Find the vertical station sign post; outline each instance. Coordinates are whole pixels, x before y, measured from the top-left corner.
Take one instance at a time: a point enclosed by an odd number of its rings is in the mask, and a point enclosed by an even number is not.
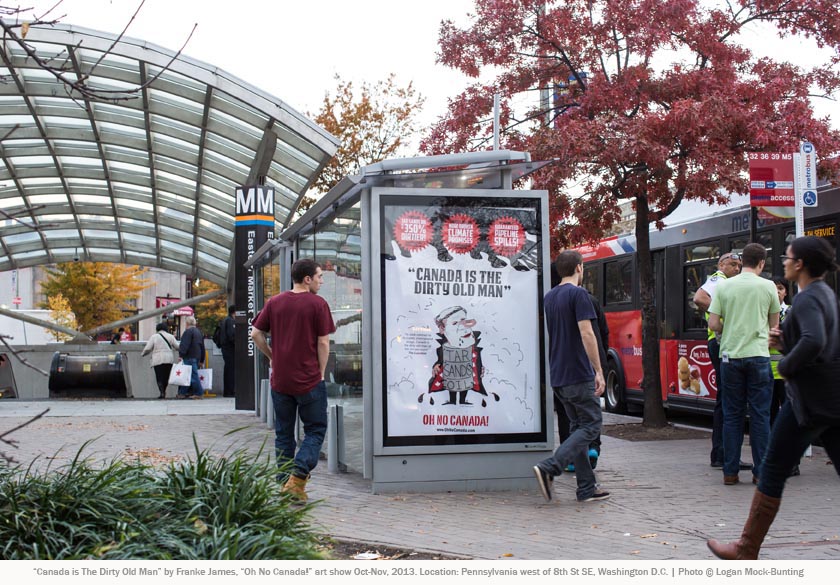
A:
[[[804,207],[814,207],[818,206],[816,163],[816,152],[813,144],[809,142],[803,142],[800,146],[800,152],[793,155],[794,159],[796,192],[795,203],[795,221],[796,237],[802,237],[804,233]]]
[[[235,197],[235,253],[234,257],[235,317],[235,409],[240,410],[252,410],[256,407],[255,392],[254,357],[257,350],[250,335],[257,302],[256,276],[254,267],[246,269],[242,266],[263,243],[274,237],[274,188],[263,185],[237,187]]]

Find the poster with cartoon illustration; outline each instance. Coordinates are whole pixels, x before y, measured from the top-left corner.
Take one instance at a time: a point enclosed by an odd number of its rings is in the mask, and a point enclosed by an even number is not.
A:
[[[542,291],[540,226],[537,200],[450,198],[445,201],[397,202],[381,205],[382,305],[386,445],[388,438],[444,436],[494,436],[494,442],[505,441],[499,436],[524,436],[540,432],[544,423],[540,383],[542,331],[540,318]]]

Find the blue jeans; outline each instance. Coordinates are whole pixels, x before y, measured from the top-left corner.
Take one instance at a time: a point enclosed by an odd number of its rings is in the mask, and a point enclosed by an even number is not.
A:
[[[781,498],[787,478],[792,467],[797,464],[807,447],[819,437],[836,470],[840,475],[840,427],[800,427],[796,420],[790,401],[784,402],[775,420],[770,438],[769,444],[763,464],[758,486],[760,492],[770,497]]]
[[[593,495],[596,489],[596,479],[588,458],[589,445],[601,434],[602,416],[599,399],[594,395],[595,385],[593,381],[554,388],[559,397],[569,419],[571,432],[566,440],[558,447],[553,456],[542,461],[537,465],[551,477],[560,475],[569,463],[574,463],[577,482],[577,500],[583,500]]]
[[[192,369],[191,373],[190,386],[179,386],[178,394],[182,396],[194,395],[197,396],[203,396],[204,392],[201,387],[197,371],[198,371],[199,367],[198,359],[190,358],[186,358],[182,360],[185,365],[189,365]]]
[[[768,444],[770,431],[769,414],[773,383],[769,357],[750,357],[748,358],[730,358],[728,362],[721,362],[722,385],[724,390],[722,406],[724,419],[723,428],[723,473],[727,476],[734,476],[738,475],[746,412],[748,402],[750,415],[750,441],[753,463],[753,475],[761,477],[761,466]]]
[[[301,478],[308,478],[311,471],[316,467],[327,430],[327,395],[325,382],[323,380],[307,393],[300,395],[289,395],[271,391],[275,416],[275,448],[278,468],[282,468],[290,461],[294,462],[293,474]],[[303,425],[304,437],[296,453],[295,425],[298,415]],[[277,476],[282,481],[286,479],[282,476]]]

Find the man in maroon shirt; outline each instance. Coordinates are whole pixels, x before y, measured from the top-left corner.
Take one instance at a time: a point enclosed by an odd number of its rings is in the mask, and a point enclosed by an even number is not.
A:
[[[275,416],[275,443],[277,464],[281,471],[277,478],[284,483],[282,491],[301,501],[307,500],[305,486],[311,471],[316,467],[327,428],[327,397],[324,376],[329,354],[329,336],[335,329],[329,306],[317,293],[323,283],[322,268],[311,259],[300,259],[292,265],[291,274],[294,285],[292,290],[283,292],[269,299],[254,321],[251,335],[257,347],[270,360],[272,394]],[[295,424],[298,415],[303,424],[304,436],[296,455]],[[268,333],[272,334],[270,347],[267,338]],[[293,462],[290,470],[286,464]]]

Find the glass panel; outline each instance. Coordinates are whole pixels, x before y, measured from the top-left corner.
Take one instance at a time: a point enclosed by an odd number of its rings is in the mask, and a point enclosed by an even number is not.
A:
[[[77,230],[67,229],[60,229],[50,230],[46,229],[48,230],[43,230],[45,237],[49,240],[61,238],[78,238],[79,234]]]
[[[603,299],[600,293],[601,287],[601,271],[602,265],[600,264],[589,265],[585,265],[582,285],[586,290],[597,298],[603,304]]]
[[[35,250],[37,251],[26,252],[14,254],[16,261],[18,261],[40,257],[46,258],[47,256],[46,252],[42,250]]]
[[[767,255],[764,269],[761,276],[765,278],[772,279],[774,272],[773,268],[776,262],[776,255],[773,249],[773,241],[772,232],[764,232],[758,234],[757,239],[758,243],[765,247]]]
[[[40,240],[40,235],[36,232],[27,232],[29,233],[24,233],[9,235],[3,237],[4,242],[9,245],[18,244],[29,242],[37,240]]]
[[[709,276],[717,270],[717,259],[689,266],[684,267],[685,296],[684,299],[684,319],[685,329],[706,329],[706,324],[705,315],[699,311],[693,299],[696,292]]]
[[[684,249],[684,262],[688,263],[691,262],[707,260],[714,260],[716,263],[721,253],[719,246],[716,242],[707,242],[692,245]]]
[[[633,277],[632,260],[628,259],[606,263],[605,296],[606,305],[614,304],[627,303],[632,302],[632,287]]]

